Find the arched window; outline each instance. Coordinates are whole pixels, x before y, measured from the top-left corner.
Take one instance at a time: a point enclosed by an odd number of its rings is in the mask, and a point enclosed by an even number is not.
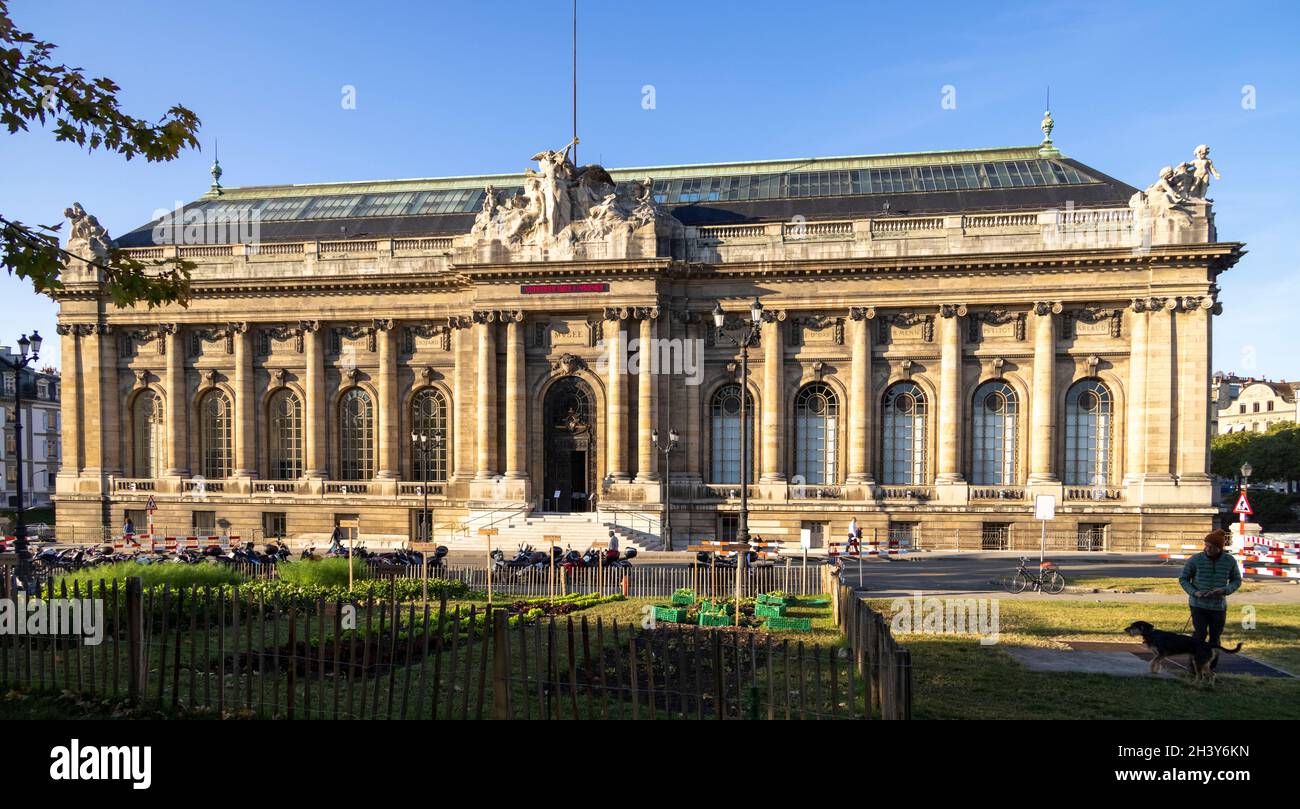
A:
[[[303,417],[301,400],[292,390],[282,389],[274,394],[270,400],[268,433],[269,447],[269,475],[272,480],[294,480],[301,477],[303,465]]]
[[[202,397],[199,408],[200,440],[200,473],[207,479],[219,480],[230,477],[232,466],[232,406],[229,398],[222,390],[212,390]]]
[[[411,461],[412,479],[419,481],[447,481],[448,439],[447,418],[448,408],[446,396],[437,388],[426,388],[417,393],[411,404],[411,433],[425,438],[425,445],[432,448],[427,457],[413,442],[411,450]],[[426,456],[428,460],[427,471],[425,463]]]
[[[157,393],[147,390],[136,397],[133,406],[134,476],[142,478],[152,478],[161,477],[166,466],[166,417],[162,399]]]
[[[806,386],[798,392],[795,404],[795,474],[808,484],[833,484],[838,482],[837,473],[838,402],[834,391],[825,383],[815,383]]]
[[[366,392],[355,387],[345,393],[339,405],[340,465],[340,480],[368,480],[373,477],[374,437],[374,417],[372,400]]]
[[[974,395],[972,411],[972,483],[979,485],[991,485],[1012,484],[1017,482],[1016,462],[1018,402],[1014,389],[1004,381],[994,380],[980,385]]]
[[[1112,404],[1111,392],[1103,383],[1094,378],[1078,381],[1067,391],[1065,413],[1065,461],[1064,484],[1081,486],[1106,485],[1110,476]]]
[[[926,402],[924,392],[917,384],[910,382],[899,382],[887,389],[883,402],[882,449],[882,482],[889,485],[922,484],[926,481]]]
[[[716,484],[741,484],[741,455],[740,386],[735,384],[722,387],[714,394],[711,404],[711,456],[710,482]],[[752,448],[753,438],[754,409],[752,397],[747,394],[745,399],[746,421]],[[753,452],[749,452],[749,462],[747,480],[753,483]]]

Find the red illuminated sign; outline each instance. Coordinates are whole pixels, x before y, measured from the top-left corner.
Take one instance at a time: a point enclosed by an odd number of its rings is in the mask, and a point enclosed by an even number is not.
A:
[[[609,292],[609,283],[559,283],[557,284],[541,284],[521,285],[520,294],[560,294]]]

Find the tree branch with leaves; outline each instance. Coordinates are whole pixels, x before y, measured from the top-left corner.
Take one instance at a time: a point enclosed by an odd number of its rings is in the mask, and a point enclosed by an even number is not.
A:
[[[34,125],[51,130],[56,141],[73,143],[89,151],[105,150],[119,154],[127,160],[142,156],[148,163],[174,160],[184,148],[200,148],[196,134],[201,122],[195,114],[181,105],[172,106],[155,124],[123,113],[116,97],[121,88],[108,77],[88,78],[82,69],[55,62],[55,46],[15,27],[4,0],[0,0],[0,123],[13,135]],[[36,291],[55,298],[63,288],[62,275],[65,259],[79,258],[101,271],[106,294],[120,307],[144,302],[151,307],[172,303],[187,304],[192,263],[175,258],[146,262],[134,259],[119,249],[110,251],[106,257],[71,254],[59,247],[59,231],[62,225],[29,225],[0,215],[0,261],[9,273],[32,283]]]

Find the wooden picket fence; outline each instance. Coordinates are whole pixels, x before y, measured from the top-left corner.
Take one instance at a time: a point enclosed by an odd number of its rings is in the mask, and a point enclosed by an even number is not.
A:
[[[505,608],[375,600],[357,604],[263,597],[237,588],[225,597],[206,588],[142,588],[138,578],[124,582],[48,587],[44,598],[98,600],[107,628],[101,644],[88,646],[77,632],[0,635],[0,688],[52,689],[116,699],[172,711],[267,718],[470,719],[827,719],[908,718],[910,714],[910,666],[906,655],[864,603],[837,591],[833,602],[850,644],[807,644],[755,629],[709,629],[637,619],[607,622],[578,614],[523,621]]]
[[[835,620],[843,633],[852,652],[854,664],[869,683],[869,696],[872,712],[886,719],[912,719],[912,673],[910,652],[893,638],[887,617],[876,611],[847,584],[835,587],[833,602]]]

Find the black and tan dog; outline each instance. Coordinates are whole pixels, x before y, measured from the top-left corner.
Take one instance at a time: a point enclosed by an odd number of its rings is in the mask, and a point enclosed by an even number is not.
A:
[[[1182,655],[1188,655],[1192,670],[1194,680],[1207,680],[1212,684],[1214,680],[1214,667],[1217,662],[1219,652],[1236,653],[1243,647],[1239,642],[1235,648],[1230,649],[1220,646],[1212,646],[1191,636],[1158,630],[1150,623],[1143,621],[1135,621],[1123,631],[1132,636],[1141,637],[1143,643],[1153,654],[1150,664],[1150,672],[1157,673],[1166,658]]]

